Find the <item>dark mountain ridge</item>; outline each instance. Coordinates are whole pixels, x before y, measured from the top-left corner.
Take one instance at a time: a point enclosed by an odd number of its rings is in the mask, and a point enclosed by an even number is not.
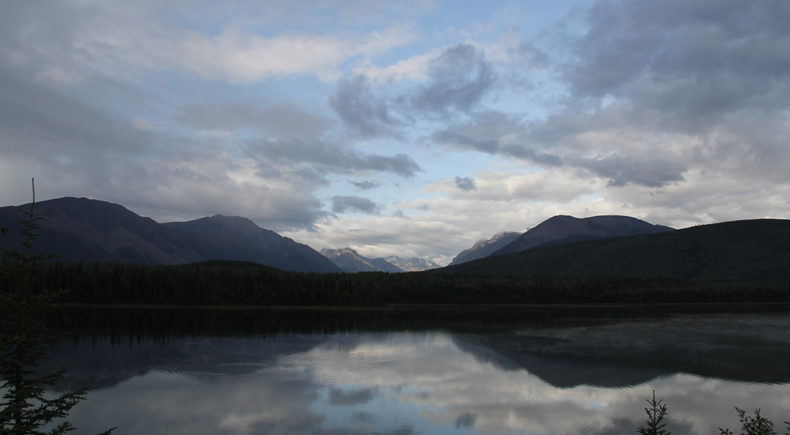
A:
[[[127,262],[145,264],[178,264],[201,260],[197,254],[186,247],[170,232],[152,219],[139,216],[120,205],[104,201],[69,197],[35,203],[35,212],[44,216],[44,220],[38,222],[39,227],[33,249],[35,253],[54,254],[59,261]],[[0,226],[8,227],[11,231],[0,240],[0,247],[18,247],[21,240],[18,230],[21,217],[17,209],[29,210],[30,204],[20,206],[0,207]]]
[[[490,255],[498,255],[517,252],[543,245],[552,244],[565,244],[579,241],[603,238],[628,236],[646,234],[653,234],[673,230],[669,227],[652,224],[632,217],[615,215],[606,215],[583,218],[577,218],[565,215],[559,215],[548,219],[526,232],[505,246],[491,253]]]
[[[200,261],[219,260],[249,261],[287,270],[322,272],[340,272],[333,263],[311,248],[258,226],[246,218],[219,216],[207,217],[191,221],[161,224],[147,217],[142,217],[118,204],[92,199],[67,197],[35,203],[35,211],[47,217],[39,223],[33,252],[53,254],[58,261],[121,262],[144,264],[181,264]],[[16,211],[20,208],[29,209],[30,204],[0,208],[0,226],[8,227],[11,231],[0,239],[0,247],[18,247],[21,241],[18,230],[21,215]]]
[[[250,261],[285,270],[323,272],[337,272],[341,270],[322,255],[308,246],[282,236],[273,231],[261,228],[247,218],[217,215],[184,222],[175,222],[162,224],[184,243],[183,244],[206,260],[225,260]]]
[[[561,245],[544,245],[518,252],[492,256],[456,266],[449,266],[443,270],[449,272],[524,275],[635,276],[658,276],[697,281],[724,282],[753,281],[790,282],[790,220],[770,219],[757,219],[704,225],[678,230],[632,236],[591,240]]]

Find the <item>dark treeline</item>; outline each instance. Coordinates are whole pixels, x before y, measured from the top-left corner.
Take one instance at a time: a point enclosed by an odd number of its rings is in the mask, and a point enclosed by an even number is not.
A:
[[[790,302],[790,283],[703,283],[661,278],[611,277],[519,276],[430,272],[389,274],[383,273],[325,274],[289,272],[250,263],[214,262],[172,266],[153,266],[113,263],[53,263],[39,265],[37,285],[43,288],[65,290],[59,302],[78,304],[94,304],[208,306],[254,305],[259,306],[386,306],[394,304],[482,304],[633,303]]]
[[[112,343],[159,341],[188,337],[308,334],[335,334],[339,333],[441,330],[460,333],[507,332],[526,327],[556,328],[601,326],[626,321],[667,318],[680,314],[735,313],[788,313],[790,306],[783,304],[727,304],[655,305],[641,304],[637,305],[533,306],[511,305],[432,305],[334,309],[278,308],[243,309],[235,308],[128,308],[116,307],[100,309],[85,307],[53,308],[47,318],[53,330],[66,331],[76,339],[109,339]]]

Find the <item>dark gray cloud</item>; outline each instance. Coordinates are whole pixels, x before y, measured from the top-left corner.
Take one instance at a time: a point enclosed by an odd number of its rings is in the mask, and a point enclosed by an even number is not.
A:
[[[485,94],[493,86],[495,79],[495,75],[491,66],[486,60],[482,52],[467,44],[459,44],[445,50],[442,54],[432,61],[429,69],[430,83],[418,90],[416,94],[411,98],[411,107],[419,111],[441,113],[450,110],[467,112],[477,105]]]
[[[687,129],[709,128],[727,114],[747,110],[775,111],[790,107],[790,50],[785,49],[790,43],[790,4],[782,1],[742,2],[735,0],[672,0],[659,2],[598,2],[589,11],[586,18],[590,29],[577,42],[574,60],[563,73],[575,96],[600,98],[606,95],[640,102],[638,107],[656,111],[664,115],[668,124]]]
[[[472,178],[456,176],[455,181],[456,186],[461,190],[466,191],[471,191],[477,189],[474,181]]]
[[[632,183],[648,187],[660,187],[672,182],[684,180],[682,173],[686,169],[685,165],[673,159],[658,155],[630,157],[625,157],[617,155],[600,158],[593,158],[575,159],[575,165],[589,170],[600,176],[609,179],[609,186],[623,186],[628,183]]]
[[[3,96],[0,100],[0,131],[4,132],[1,143],[5,152],[17,151],[30,152],[34,150],[56,152],[81,156],[88,153],[102,153],[106,151],[129,153],[144,151],[154,138],[150,132],[134,128],[131,124],[109,116],[105,112],[86,103],[80,99],[43,84],[0,68],[0,83],[3,89]]]
[[[350,183],[354,185],[357,189],[362,190],[367,190],[375,188],[380,186],[380,183],[373,181],[368,180],[365,180],[361,181],[350,181]]]
[[[520,144],[512,144],[501,143],[498,138],[484,139],[467,136],[461,133],[449,129],[436,132],[432,136],[433,140],[446,146],[464,149],[474,150],[490,154],[500,154],[519,158],[548,166],[558,166],[562,165],[562,160],[558,156],[542,152]]]
[[[332,211],[336,213],[343,213],[349,210],[354,210],[369,214],[373,214],[377,212],[379,208],[374,202],[366,198],[355,196],[334,196],[332,199]]]
[[[401,123],[390,107],[391,103],[385,97],[375,94],[372,86],[368,79],[361,75],[354,75],[340,80],[334,94],[329,97],[329,104],[350,128],[364,137],[369,137],[395,133],[394,127]]]
[[[93,183],[110,176],[110,160],[125,159],[145,151],[157,139],[153,132],[133,127],[131,120],[121,120],[86,102],[82,99],[0,67],[0,86],[3,90],[0,100],[0,150],[6,158],[16,157],[36,160],[41,165],[50,167],[57,172],[70,171]]]
[[[431,139],[447,147],[479,151],[485,153],[513,157],[548,167],[570,166],[587,170],[600,177],[608,179],[610,186],[622,186],[629,183],[650,187],[659,187],[671,182],[682,181],[689,164],[681,162],[670,153],[659,150],[619,150],[607,143],[595,144],[597,157],[580,157],[576,149],[581,142],[573,136],[590,131],[605,130],[618,125],[617,115],[605,114],[582,116],[554,116],[537,125],[526,125],[502,113],[476,113],[469,123],[454,126],[434,133]],[[542,150],[551,149],[551,153]],[[525,143],[534,144],[529,147]]]
[[[476,415],[469,413],[464,413],[460,415],[455,419],[455,424],[456,428],[468,428],[473,427],[476,419]]]
[[[289,162],[297,164],[309,164],[314,165],[314,170],[318,172],[332,171],[337,172],[372,171],[390,172],[405,177],[409,177],[421,170],[418,164],[411,158],[404,154],[397,154],[393,156],[385,156],[373,154],[364,154],[333,144],[319,141],[287,140],[282,141],[261,139],[250,143],[247,148],[248,154],[259,161],[268,163],[275,162]]]
[[[433,133],[431,138],[437,143],[453,148],[478,151],[489,154],[499,154],[530,161],[547,166],[559,166],[563,164],[559,156],[543,151],[536,147],[526,144],[529,139],[527,135],[528,129],[523,123],[506,114],[498,112],[475,112],[467,123],[455,125]]]
[[[450,125],[430,136],[436,142],[449,147],[511,157],[544,165],[577,167],[608,180],[610,187],[632,184],[654,188],[682,181],[688,169],[728,171],[747,177],[778,179],[778,166],[790,164],[790,154],[779,152],[777,138],[785,135],[787,110],[790,106],[790,50],[779,48],[790,46],[790,2],[749,2],[706,0],[662,2],[602,1],[594,3],[584,16],[586,32],[566,40],[570,55],[562,64],[559,55],[549,58],[541,48],[530,42],[521,44],[525,64],[552,62],[559,81],[569,89],[561,104],[542,118],[527,124],[508,114],[477,112],[464,124]]]
[[[566,146],[569,154],[581,135],[623,131],[639,131],[632,145],[642,150],[621,152],[613,146],[599,145],[596,153],[615,157],[589,159],[574,159],[576,163],[619,185],[629,182],[654,187],[683,179],[682,173],[691,167],[733,172],[733,176],[764,178],[776,165],[789,163],[787,153],[777,153],[776,138],[787,121],[776,116],[790,108],[790,50],[779,48],[790,46],[790,3],[779,1],[751,2],[708,0],[681,1],[671,0],[663,2],[597,2],[586,15],[588,31],[576,41],[574,61],[564,67],[562,74],[571,90],[570,102],[575,106],[553,115],[529,131],[532,140],[552,146]],[[649,138],[679,135],[674,140],[657,142],[685,142],[683,162],[654,147]],[[588,104],[595,100],[585,111],[577,108]],[[610,99],[612,104],[599,104],[605,99]]]
[[[428,69],[429,80],[427,84],[416,86],[393,95],[384,92],[385,85],[374,83],[363,75],[352,75],[339,81],[334,93],[329,97],[329,104],[341,118],[349,128],[364,137],[371,137],[383,135],[399,136],[398,129],[409,126],[426,117],[445,117],[453,113],[467,113],[476,107],[489,90],[494,86],[496,78],[492,67],[481,51],[469,44],[459,44],[446,49],[430,62]]]

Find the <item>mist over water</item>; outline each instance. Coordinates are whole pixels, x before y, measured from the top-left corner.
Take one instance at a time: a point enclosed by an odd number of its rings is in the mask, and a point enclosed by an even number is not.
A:
[[[92,385],[93,391],[72,412],[71,420],[82,433],[118,426],[118,433],[529,433],[633,434],[645,418],[643,409],[653,390],[669,404],[669,429],[675,434],[714,433],[718,427],[738,427],[734,405],[749,410],[757,408],[778,424],[788,419],[790,404],[790,317],[783,313],[663,313],[659,315],[607,316],[589,309],[569,314],[565,322],[553,314],[543,323],[523,313],[524,322],[496,328],[497,316],[490,317],[490,327],[479,316],[473,323],[399,327],[328,327],[323,331],[251,331],[247,333],[202,333],[134,339],[131,334],[86,336],[56,344],[46,365],[68,368],[67,385]]]

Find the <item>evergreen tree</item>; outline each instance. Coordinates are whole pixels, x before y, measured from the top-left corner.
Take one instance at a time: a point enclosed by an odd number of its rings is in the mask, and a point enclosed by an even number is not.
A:
[[[0,267],[0,383],[0,389],[3,393],[0,405],[0,432],[12,434],[59,434],[75,429],[69,421],[63,421],[74,406],[85,397],[87,389],[83,388],[60,394],[51,393],[48,389],[52,389],[63,377],[63,370],[41,375],[36,372],[38,360],[46,356],[47,348],[57,337],[49,331],[46,325],[46,309],[58,298],[58,292],[42,289],[38,282],[42,263],[47,260],[47,256],[30,254],[38,223],[43,217],[35,213],[35,187],[33,184],[33,200],[29,210],[22,210],[21,231],[23,237],[22,250],[4,250]],[[6,233],[9,229],[3,229],[2,234]]]
[[[774,424],[771,420],[761,416],[759,408],[754,411],[754,417],[747,415],[744,409],[736,407],[735,408],[742,426],[742,435],[776,435],[774,428]],[[733,432],[727,428],[719,428],[720,435],[733,435]],[[790,423],[788,423],[788,428],[790,431]]]
[[[666,425],[664,418],[668,413],[667,407],[663,400],[661,399],[656,400],[655,391],[653,391],[652,400],[647,400],[649,407],[644,409],[648,416],[647,424],[638,428],[638,432],[642,435],[669,435],[672,433],[665,429]]]

